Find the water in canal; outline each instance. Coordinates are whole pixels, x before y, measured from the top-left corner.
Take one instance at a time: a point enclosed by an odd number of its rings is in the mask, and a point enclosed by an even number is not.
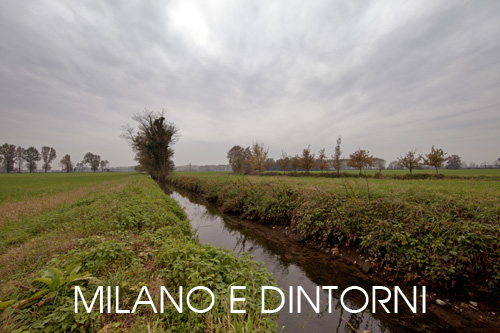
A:
[[[373,283],[355,267],[332,259],[330,255],[312,249],[286,236],[283,231],[269,226],[243,220],[223,214],[215,207],[197,196],[187,193],[169,190],[169,195],[179,203],[187,213],[193,228],[197,230],[200,242],[224,247],[240,255],[245,251],[254,256],[255,260],[264,262],[268,269],[274,276],[278,284],[285,292],[287,303],[289,299],[288,291],[290,286],[293,286],[294,299],[297,300],[297,286],[302,286],[314,303],[316,295],[316,286],[339,286],[339,292],[334,294],[331,303],[332,308],[329,314],[328,291],[322,290],[320,294],[321,313],[316,313],[303,297],[301,314],[297,314],[295,303],[293,314],[289,312],[288,303],[280,310],[278,323],[280,328],[285,327],[284,332],[393,332],[416,331],[433,331],[441,329],[431,314],[421,315],[414,315],[409,311],[402,311],[397,314],[371,313],[371,303],[365,312],[351,313],[343,309],[338,299],[341,291],[350,286],[359,286],[369,292]],[[363,306],[365,299],[360,291],[349,292],[349,298],[345,302],[352,310]],[[434,323],[430,324],[431,319]]]

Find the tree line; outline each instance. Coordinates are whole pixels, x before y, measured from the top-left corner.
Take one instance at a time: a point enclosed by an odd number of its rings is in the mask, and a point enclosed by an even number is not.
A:
[[[52,169],[51,163],[58,157],[56,151],[53,147],[43,146],[39,152],[37,148],[32,146],[26,149],[22,147],[6,143],[0,146],[0,162],[7,173],[14,172],[23,173],[23,164],[30,173],[38,171],[38,162],[42,160],[42,169],[45,173]],[[109,160],[104,160],[98,155],[88,152],[81,162],[74,164],[71,160],[71,156],[67,153],[59,162],[64,172],[80,172],[84,171],[87,164],[94,173],[100,169],[102,173],[109,164]]]
[[[227,156],[230,165],[233,172],[246,174],[280,170],[284,172],[291,171],[295,172],[302,170],[307,173],[313,170],[318,170],[322,172],[334,169],[338,174],[342,169],[350,168],[358,170],[361,174],[363,169],[376,167],[380,171],[385,168],[386,161],[380,158],[375,157],[366,150],[360,148],[346,157],[341,149],[342,138],[339,135],[334,150],[334,154],[328,157],[325,148],[320,149],[317,155],[311,151],[310,146],[303,149],[301,154],[289,155],[284,151],[277,161],[268,157],[268,150],[263,143],[255,142],[252,146],[244,148],[239,145],[235,145],[228,151]],[[424,155],[416,153],[416,150],[411,150],[406,153],[390,164],[390,168],[405,168],[409,170],[411,175],[413,170],[426,166],[436,169],[436,172],[446,164],[447,168],[457,169],[461,168],[462,163],[461,158],[457,155],[448,156],[443,150],[432,146],[430,153]]]

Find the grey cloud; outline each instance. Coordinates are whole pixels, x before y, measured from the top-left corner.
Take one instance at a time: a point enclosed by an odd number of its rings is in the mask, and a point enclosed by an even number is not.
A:
[[[176,164],[224,163],[227,150],[234,144],[250,145],[255,140],[264,141],[276,158],[283,149],[292,154],[311,144],[314,150],[324,147],[332,151],[337,135],[344,136],[344,152],[350,152],[359,146],[368,148],[374,154],[390,160],[412,148],[426,151],[433,144],[452,150],[466,159],[479,161],[497,158],[500,93],[500,21],[500,4],[495,1],[422,1],[418,2],[382,1],[367,3],[363,1],[304,1],[204,2],[172,1],[114,3],[98,1],[57,3],[4,1],[0,6],[0,96],[3,119],[0,128],[2,140],[28,146],[45,139],[61,150],[81,154],[97,148],[114,164],[133,164],[131,150],[118,137],[121,125],[131,122],[131,115],[144,109],[168,109],[170,118],[181,128],[181,138],[177,146]]]

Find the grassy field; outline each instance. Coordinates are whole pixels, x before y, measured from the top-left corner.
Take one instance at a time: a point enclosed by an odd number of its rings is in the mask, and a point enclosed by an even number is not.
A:
[[[150,178],[143,174],[72,174],[2,175],[2,182],[10,186],[0,187],[4,200],[0,207],[19,205],[30,207],[31,202],[50,197],[55,198],[53,205],[24,215],[2,216],[0,227],[0,331],[71,331],[93,332],[130,331],[134,332],[155,331],[239,331],[257,329],[266,331],[275,330],[275,317],[260,314],[260,299],[252,299],[251,295],[262,285],[275,285],[274,280],[266,269],[246,255],[239,258],[230,251],[199,243],[192,231],[184,213],[175,201],[166,196]],[[142,287],[147,287],[159,311],[160,286],[165,286],[176,300],[179,296],[179,286],[183,286],[185,291],[200,285],[213,290],[217,300],[213,309],[203,314],[196,314],[183,305],[184,312],[179,314],[170,301],[166,303],[165,314],[155,314],[149,305],[140,305],[134,315],[114,315],[114,299],[111,313],[99,313],[98,306],[90,314],[83,312],[75,313],[75,284],[83,288],[85,298],[89,303],[99,286],[120,286],[120,309],[132,309]],[[229,314],[229,284],[245,285],[247,298],[246,314]],[[196,292],[191,299],[193,306],[201,310],[209,305],[210,299]],[[277,301],[269,298],[268,303]]]
[[[39,197],[46,195],[52,195],[63,192],[67,192],[71,190],[91,187],[112,180],[118,180],[130,176],[130,173],[44,173],[22,174],[11,173],[13,174],[0,174],[0,205],[5,202],[22,201],[26,201],[32,198]]]
[[[465,294],[466,289],[487,295],[491,293],[500,294],[500,187],[497,170],[486,170],[489,177],[459,179],[451,178],[435,179],[350,178],[299,177],[279,176],[241,176],[228,173],[203,173],[193,172],[175,173],[169,177],[170,183],[201,193],[230,213],[239,214],[248,219],[289,226],[305,241],[313,241],[328,249],[350,245],[358,246],[379,270],[384,267],[396,272],[408,282],[434,286]],[[455,175],[468,176],[477,170],[458,170]]]

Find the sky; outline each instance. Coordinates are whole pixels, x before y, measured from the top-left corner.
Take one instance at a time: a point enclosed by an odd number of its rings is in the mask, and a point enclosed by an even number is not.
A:
[[[0,141],[27,147],[53,146],[58,152],[58,160],[68,153],[76,163],[87,152],[98,154],[113,166],[135,165],[134,154],[126,141],[120,137],[123,125],[136,126],[131,116],[144,110],[167,110],[167,119],[177,125],[180,137],[175,146],[175,164],[226,164],[226,152],[234,145],[249,146],[258,141],[269,147],[269,156],[277,159],[283,150],[289,155],[300,154],[309,144],[313,153],[325,148],[328,155],[333,154],[337,136],[341,136],[344,156],[360,148],[390,162],[411,149],[426,154],[434,145],[469,162],[490,163],[500,157],[500,0],[342,1],[257,0],[253,1],[216,0],[192,1],[32,1],[4,0],[0,3]]]

